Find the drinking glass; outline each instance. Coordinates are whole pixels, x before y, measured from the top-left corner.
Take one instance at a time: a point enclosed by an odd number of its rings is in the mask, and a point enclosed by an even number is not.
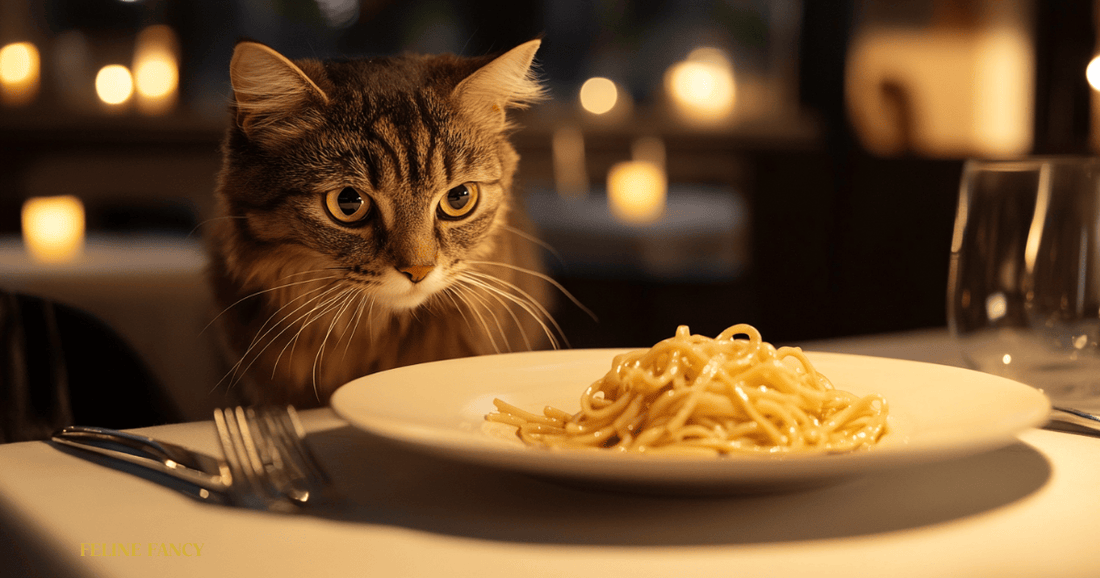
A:
[[[948,321],[967,363],[975,369],[1007,377],[1043,390],[1054,402],[1095,408],[1100,402],[1100,191],[1100,159],[1091,157],[1038,157],[1007,161],[971,160],[964,165],[951,253],[948,295]]]

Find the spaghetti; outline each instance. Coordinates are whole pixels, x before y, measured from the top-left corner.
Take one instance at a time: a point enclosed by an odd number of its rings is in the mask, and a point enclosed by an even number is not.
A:
[[[498,399],[494,400],[497,411],[486,416],[487,420],[516,426],[518,436],[527,443],[554,448],[607,448],[630,452],[663,453],[745,454],[803,452],[843,452],[874,446],[887,430],[887,401],[877,394],[863,397],[835,389],[829,380],[815,370],[800,348],[771,346],[751,325],[741,324],[730,327],[714,338],[691,334],[687,326],[678,327],[674,337],[664,340],[649,349],[628,352],[615,357],[610,371],[586,390],[580,400],[580,411],[575,414],[547,406],[540,416]]]

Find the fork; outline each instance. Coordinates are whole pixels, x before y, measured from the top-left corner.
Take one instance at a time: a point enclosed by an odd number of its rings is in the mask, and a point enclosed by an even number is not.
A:
[[[214,420],[225,461],[223,475],[235,489],[241,505],[257,509],[283,511],[319,502],[329,481],[305,442],[305,433],[294,406],[277,407],[271,406],[246,407],[239,406],[214,410]]]

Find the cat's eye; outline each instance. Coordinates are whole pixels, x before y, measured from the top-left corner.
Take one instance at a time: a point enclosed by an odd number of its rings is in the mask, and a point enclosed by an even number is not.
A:
[[[479,188],[477,184],[472,182],[460,185],[448,190],[441,200],[439,206],[440,215],[444,218],[449,219],[457,219],[462,218],[470,214],[476,206],[479,195]]]
[[[370,214],[371,203],[369,197],[363,195],[352,186],[329,192],[326,196],[325,203],[327,211],[332,218],[341,224],[356,224],[361,222]]]

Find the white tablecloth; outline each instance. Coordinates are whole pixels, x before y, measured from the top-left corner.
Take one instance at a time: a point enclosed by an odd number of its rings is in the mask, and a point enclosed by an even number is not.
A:
[[[22,575],[28,568],[52,576],[422,576],[641,577],[696,576],[1083,577],[1100,575],[1100,549],[1094,546],[1100,507],[1100,439],[1042,430],[1027,431],[1015,445],[970,458],[864,476],[838,485],[787,494],[714,498],[683,498],[618,494],[575,488],[413,453],[358,432],[326,409],[303,414],[314,445],[344,497],[339,507],[285,515],[210,506],[136,476],[111,469],[38,441],[0,446],[0,561],[0,570]],[[896,351],[899,357],[934,359],[952,355],[945,332],[935,331],[833,343],[838,350]],[[147,433],[213,453],[216,446],[210,422],[155,427]],[[138,556],[88,556],[96,544],[137,544]]]

